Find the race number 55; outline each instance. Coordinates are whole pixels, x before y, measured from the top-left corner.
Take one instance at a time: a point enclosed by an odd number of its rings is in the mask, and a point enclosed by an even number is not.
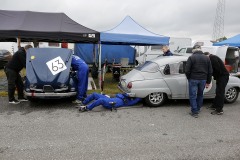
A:
[[[60,56],[57,57],[47,62],[46,64],[53,75],[55,75],[67,69],[67,68],[64,62]]]

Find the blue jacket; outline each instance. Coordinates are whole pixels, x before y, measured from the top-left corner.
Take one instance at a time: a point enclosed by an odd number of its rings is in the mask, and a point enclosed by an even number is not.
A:
[[[72,69],[76,71],[77,70],[83,66],[87,66],[87,65],[84,60],[83,61],[80,57],[73,55],[72,58],[72,62],[71,63]]]
[[[164,56],[173,56],[172,52],[169,50],[162,55]]]
[[[123,100],[123,104],[121,104],[123,106],[130,106],[134,105],[140,101],[142,99],[140,98],[132,98],[128,96],[128,95],[124,93],[125,94],[116,94],[116,98],[118,98],[122,100]],[[120,104],[115,103],[117,104],[114,106],[119,107],[121,106],[119,106]]]

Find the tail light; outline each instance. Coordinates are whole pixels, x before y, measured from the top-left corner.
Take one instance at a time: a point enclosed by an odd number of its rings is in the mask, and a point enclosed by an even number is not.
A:
[[[127,86],[127,88],[131,89],[132,87],[132,82],[129,82]]]

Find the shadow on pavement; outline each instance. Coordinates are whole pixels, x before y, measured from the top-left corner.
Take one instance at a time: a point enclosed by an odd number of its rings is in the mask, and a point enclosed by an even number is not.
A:
[[[21,112],[21,115],[25,115],[36,111],[44,111],[48,113],[51,113],[57,110],[71,110],[75,111],[76,104],[71,103],[71,101],[67,99],[49,100],[38,100],[33,102],[27,101],[29,102],[22,102],[19,104],[9,104],[8,102],[8,98],[6,97],[0,97],[1,102],[0,103],[1,104],[0,109],[0,114],[8,112],[6,113],[9,115],[13,114],[17,112]]]
[[[58,110],[68,110],[74,112],[78,112],[77,106],[79,106],[77,104],[73,104],[69,99],[65,99],[45,100],[37,100],[33,102],[20,102],[22,103],[16,105],[12,104],[9,104],[8,101],[7,97],[0,97],[1,102],[0,103],[1,104],[0,109],[0,114],[7,113],[7,115],[10,115],[19,112],[23,115],[24,115],[28,114],[32,112],[43,111],[47,113],[48,114],[50,114]],[[131,107],[125,107],[116,109],[118,110],[129,109],[146,108],[150,108],[155,109],[153,108],[170,107],[181,107],[185,108],[186,107],[190,107],[189,104],[189,100],[168,100],[163,106],[157,107],[149,107],[144,103],[139,103],[135,106]],[[107,112],[110,111],[102,107],[98,107],[91,111],[92,112]],[[210,105],[212,101],[213,100],[205,99],[203,105]]]

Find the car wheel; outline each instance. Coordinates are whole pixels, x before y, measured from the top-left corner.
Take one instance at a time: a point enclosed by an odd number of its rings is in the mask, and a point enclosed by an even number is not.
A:
[[[152,93],[148,95],[145,99],[145,101],[147,104],[148,105],[151,107],[157,107],[162,105],[167,99],[167,97],[165,93],[161,92],[154,92],[156,93]]]
[[[238,97],[239,91],[238,92],[237,88],[232,87],[234,88],[229,88],[226,93],[225,96],[225,102],[228,103],[232,103],[236,101]]]

